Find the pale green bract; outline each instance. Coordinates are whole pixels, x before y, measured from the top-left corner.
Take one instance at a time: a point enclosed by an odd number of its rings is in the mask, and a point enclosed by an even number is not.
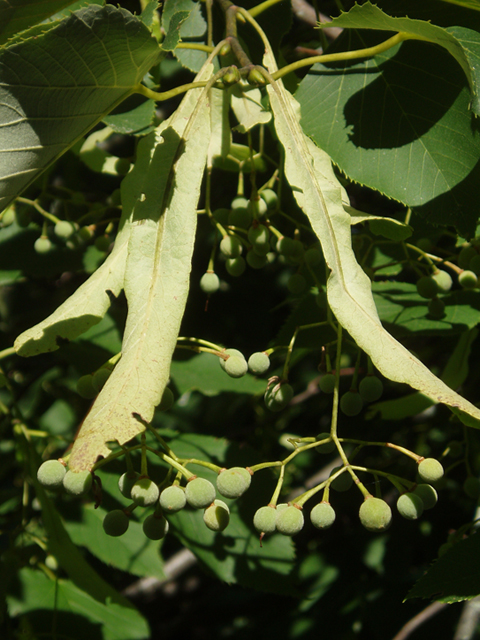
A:
[[[187,299],[196,226],[196,212],[210,135],[209,105],[204,90],[193,90],[187,94],[174,115],[143,142],[142,153],[151,153],[151,160],[142,190],[133,207],[124,288],[129,308],[122,346],[122,357],[90,411],[74,444],[69,465],[77,469],[89,468],[99,455],[106,456],[110,451],[106,443],[113,440],[123,444],[144,430],[144,423],[150,422],[169,378],[171,360]],[[208,79],[213,71],[210,64],[204,66],[196,80]]]
[[[201,88],[187,93],[177,111],[139,144],[137,162],[122,184],[123,213],[120,232],[111,255],[100,269],[63,305],[49,318],[18,338],[16,348],[21,355],[30,355],[54,348],[63,323],[69,321],[77,325],[76,336],[95,323],[85,321],[94,314],[96,323],[105,314],[110,302],[107,291],[117,295],[124,288],[128,303],[128,313],[122,346],[122,356],[86,418],[74,444],[68,466],[75,471],[90,469],[99,456],[106,456],[111,452],[106,443],[113,441],[123,444],[144,430],[144,424],[150,421],[168,380],[171,360],[187,298],[196,226],[196,212],[210,135],[210,116],[207,95]],[[212,73],[212,66],[207,63],[198,75],[196,80],[208,80]],[[40,342],[26,354],[27,346],[35,338]]]
[[[326,262],[331,271],[327,285],[327,295],[330,306],[338,321],[348,332],[363,351],[370,356],[376,368],[385,376],[394,381],[408,384],[436,401],[447,404],[459,413],[459,417],[471,426],[479,427],[480,410],[460,396],[447,386],[384,329],[379,319],[373,298],[369,279],[357,262],[351,244],[350,217],[344,208],[342,188],[334,174],[330,157],[313,143],[304,133],[299,123],[299,105],[290,93],[286,91],[281,80],[267,86],[278,138],[285,149],[285,174],[292,188],[297,202],[309,218],[313,229],[320,241]],[[278,69],[268,41],[264,39],[266,53],[264,59],[265,66],[271,74]]]

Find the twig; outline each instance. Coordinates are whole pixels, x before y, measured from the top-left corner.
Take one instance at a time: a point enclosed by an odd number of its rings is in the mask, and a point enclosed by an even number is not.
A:
[[[445,608],[448,604],[441,602],[433,602],[404,625],[400,631],[396,634],[392,640],[406,640],[416,629]]]
[[[166,561],[163,567],[165,577],[162,581],[154,577],[145,577],[136,581],[124,589],[122,592],[123,596],[133,599],[143,597],[151,597],[156,593],[163,590],[166,584],[179,577],[197,563],[197,557],[188,549],[184,548],[173,555],[170,559]]]

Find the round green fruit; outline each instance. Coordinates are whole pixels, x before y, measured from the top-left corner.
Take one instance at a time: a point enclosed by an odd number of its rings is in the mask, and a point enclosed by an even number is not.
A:
[[[93,378],[92,383],[94,388],[97,392],[100,392],[110,376],[112,372],[112,370],[106,367],[102,367],[93,374]]]
[[[83,495],[89,491],[92,485],[93,480],[91,472],[86,470],[78,472],[74,472],[68,469],[63,479],[63,485],[67,493],[77,496]]]
[[[276,251],[280,254],[285,256],[289,256],[294,253],[295,249],[294,239],[288,237],[282,236],[276,243]]]
[[[433,458],[425,458],[419,463],[418,468],[418,473],[422,481],[426,483],[434,483],[441,479],[444,475],[444,471],[443,467],[439,461]]]
[[[52,243],[49,238],[45,236],[41,236],[35,241],[34,245],[34,249],[36,253],[43,254],[48,253],[53,247]]]
[[[278,202],[278,197],[275,191],[267,188],[262,191],[260,195],[266,204],[269,211],[272,211],[276,209]]]
[[[144,507],[149,507],[155,505],[159,497],[159,487],[148,477],[140,477],[134,484],[131,491],[131,498],[135,504]]]
[[[438,284],[435,279],[430,276],[422,276],[416,283],[417,292],[421,297],[429,299],[430,298],[434,298],[437,294],[439,290]]]
[[[79,378],[76,385],[77,393],[82,397],[86,399],[92,399],[97,396],[98,392],[93,383],[93,377],[90,373]]]
[[[471,498],[477,500],[480,496],[480,482],[476,477],[470,476],[464,481],[463,485],[463,489],[466,495]]]
[[[299,240],[293,240],[292,250],[288,257],[289,257],[293,264],[298,264],[302,262],[304,258],[305,249],[303,243]]]
[[[216,293],[220,287],[220,281],[218,277],[215,273],[211,272],[206,272],[200,280],[200,287],[202,291],[208,294]]]
[[[322,432],[316,436],[316,441],[321,441],[329,438],[329,441],[314,448],[316,452],[322,454],[328,454],[333,452],[336,448],[335,444],[331,437],[330,433]]]
[[[220,250],[226,257],[230,259],[239,257],[241,254],[243,249],[242,244],[240,240],[237,236],[224,236],[220,244]]]
[[[351,487],[353,483],[353,479],[351,475],[348,471],[344,471],[332,481],[331,488],[339,492],[343,492],[348,491]],[[334,475],[338,471],[343,467],[339,466],[331,470],[330,476]]]
[[[305,290],[307,286],[306,279],[300,274],[294,274],[287,280],[287,287],[290,293],[294,295],[298,295],[302,294]]]
[[[428,312],[430,316],[434,319],[442,319],[445,315],[445,303],[440,298],[434,298],[428,301]]]
[[[249,200],[242,196],[236,196],[231,203],[231,210],[235,210],[239,208],[247,208]]]
[[[310,514],[310,518],[313,525],[317,528],[322,530],[330,528],[333,524],[335,520],[336,516],[335,512],[333,508],[329,503],[325,502],[321,502],[315,506],[312,510]]]
[[[384,500],[370,496],[361,505],[359,512],[359,516],[361,523],[368,531],[375,532],[381,532],[386,530],[389,526],[391,522],[392,514],[390,507]]]
[[[118,509],[107,513],[103,521],[103,526],[104,532],[108,535],[113,537],[117,537],[121,536],[127,532],[129,525],[129,518],[123,510]]]
[[[115,162],[115,170],[118,175],[125,175],[129,172],[131,164],[130,162],[131,161],[126,158],[118,158]]]
[[[244,494],[251,484],[251,475],[246,468],[234,467],[232,468],[221,471],[216,480],[217,491],[224,497],[234,499],[239,497]]]
[[[276,530],[280,533],[287,536],[292,536],[298,533],[304,527],[304,518],[302,510],[293,505],[289,505],[288,507],[277,513],[276,526]]]
[[[268,212],[268,208],[266,202],[261,198],[255,200],[250,200],[247,207],[253,219],[260,219],[266,216]]]
[[[276,384],[272,384],[267,389],[264,397],[266,406],[270,411],[279,412],[285,408],[293,398],[293,389],[290,384],[285,383],[280,385]]]
[[[468,269],[471,260],[477,253],[474,247],[469,244],[462,247],[458,256],[458,264],[460,268],[464,269]]]
[[[219,208],[212,212],[212,215],[215,220],[221,224],[221,225],[226,226],[229,224],[230,210],[225,208]]]
[[[449,273],[443,270],[437,270],[432,274],[432,278],[435,280],[440,291],[444,292],[448,292],[452,287],[453,282],[451,277]]]
[[[264,506],[257,510],[254,516],[253,523],[256,530],[261,533],[266,534],[272,533],[276,530],[276,526],[277,512],[275,507],[268,506]]]
[[[473,271],[478,277],[480,274],[480,254],[476,254],[470,261],[469,266],[469,270]]]
[[[244,229],[248,229],[252,222],[252,215],[250,211],[246,207],[239,207],[231,211],[228,218],[228,225],[239,228]]]
[[[380,399],[383,393],[383,382],[377,377],[373,375],[369,375],[364,378],[360,381],[359,388],[359,393],[361,397],[364,402],[374,402]]]
[[[471,289],[477,286],[478,279],[476,274],[472,271],[469,270],[465,270],[459,275],[458,280],[460,286],[466,289]]]
[[[434,487],[428,484],[418,484],[413,491],[414,494],[419,496],[423,502],[424,510],[432,509],[436,504],[438,500],[438,496],[437,492]]]
[[[188,482],[186,486],[185,492],[187,503],[192,507],[196,509],[203,509],[212,504],[215,499],[215,487],[211,482],[203,478],[197,477]]]
[[[186,500],[185,489],[177,485],[173,485],[166,488],[160,493],[160,505],[165,512],[170,513],[178,512],[186,506]]]
[[[248,368],[251,373],[255,375],[261,375],[265,373],[269,369],[270,365],[270,361],[269,357],[266,353],[262,352],[254,352],[248,360]]]
[[[50,489],[58,489],[63,485],[63,481],[66,474],[66,468],[59,460],[49,460],[42,463],[37,472],[37,479],[43,487]]]
[[[254,269],[261,269],[267,264],[268,260],[266,255],[260,255],[253,250],[249,250],[246,256],[246,261],[249,266]]]
[[[397,509],[400,515],[406,519],[415,520],[421,516],[424,510],[424,505],[423,501],[419,495],[411,492],[400,495],[397,501]]]
[[[231,348],[223,350],[224,355],[229,356],[229,358],[225,359],[223,358],[219,358],[219,363],[221,368],[225,371],[226,369],[226,363],[230,357],[235,357],[241,358],[245,359],[243,355],[239,350]]]
[[[127,472],[120,476],[118,483],[119,490],[123,496],[129,499],[131,498],[131,492],[134,485],[137,481],[140,475],[136,472],[134,472],[131,475]]]
[[[341,397],[340,402],[340,408],[343,413],[347,416],[352,417],[358,415],[361,411],[363,407],[363,401],[361,396],[358,392],[354,391],[348,391]]]
[[[310,267],[314,267],[319,265],[322,261],[322,255],[320,251],[316,248],[312,247],[306,251],[304,257],[305,261]]]
[[[320,378],[319,385],[320,390],[324,393],[330,394],[334,392],[336,381],[336,376],[331,373],[327,373]]]
[[[225,371],[230,377],[237,378],[243,377],[248,371],[248,366],[247,362],[244,357],[234,356],[230,356],[225,362]]]
[[[215,499],[213,503],[208,507],[205,510],[203,517],[205,525],[211,530],[217,532],[223,531],[229,525],[230,514],[228,506],[222,500]]]
[[[56,236],[60,238],[67,239],[71,237],[75,233],[76,229],[74,224],[68,221],[64,220],[60,220],[55,224],[54,228],[54,232]]]
[[[246,263],[243,257],[239,256],[239,257],[231,259],[227,259],[225,263],[226,270],[231,276],[236,277],[240,277],[245,271],[246,267]]]
[[[169,528],[169,523],[163,515],[150,514],[144,521],[142,527],[144,534],[148,539],[153,540],[159,540],[164,538],[168,532]]]

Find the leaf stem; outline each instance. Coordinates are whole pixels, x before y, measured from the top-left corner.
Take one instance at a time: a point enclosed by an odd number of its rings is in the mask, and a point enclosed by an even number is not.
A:
[[[152,99],[158,102],[167,100],[192,89],[205,87],[208,83],[207,81],[201,81],[184,84],[164,92],[157,92],[152,90],[141,84],[136,85],[133,92],[140,94],[150,99]]]
[[[280,69],[272,74],[272,78],[276,80],[298,69],[318,63],[325,63],[373,57],[390,49],[406,40],[413,39],[417,39],[424,40],[424,38],[413,36],[404,32],[399,32],[384,42],[372,47],[368,47],[364,49],[343,52],[332,54],[324,54],[303,59],[295,62]]]

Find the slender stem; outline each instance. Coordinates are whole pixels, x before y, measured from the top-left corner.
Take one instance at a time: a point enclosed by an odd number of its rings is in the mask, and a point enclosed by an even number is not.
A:
[[[286,66],[271,75],[275,80],[301,68],[312,65],[316,63],[321,63],[325,64],[331,62],[342,61],[373,57],[390,49],[404,41],[414,39],[418,40],[429,41],[425,38],[411,35],[404,32],[399,32],[387,40],[375,46],[363,49],[332,54],[324,54],[303,59]]]
[[[256,17],[271,7],[285,0],[266,0],[255,7],[248,10],[248,11],[252,17]]]
[[[283,486],[283,482],[285,470],[285,465],[281,465],[280,472],[276,487],[272,497],[269,504],[276,506],[280,493],[282,486]]]
[[[179,86],[165,92],[157,92],[150,89],[141,84],[136,85],[134,89],[134,93],[138,93],[156,101],[164,101],[195,88],[204,88],[209,83],[206,81],[201,81],[199,82],[194,82]]]
[[[59,222],[60,220],[58,217],[48,212],[39,205],[36,201],[23,197],[17,197],[17,201],[22,203],[31,205],[43,216],[55,224]]]
[[[0,351],[0,360],[8,357],[12,355],[16,355],[16,351],[14,347],[10,347]]]
[[[176,48],[181,49],[188,49],[202,51],[207,53],[211,53],[214,49],[214,47],[209,45],[205,45],[200,43],[193,43],[181,42],[177,44]]]

